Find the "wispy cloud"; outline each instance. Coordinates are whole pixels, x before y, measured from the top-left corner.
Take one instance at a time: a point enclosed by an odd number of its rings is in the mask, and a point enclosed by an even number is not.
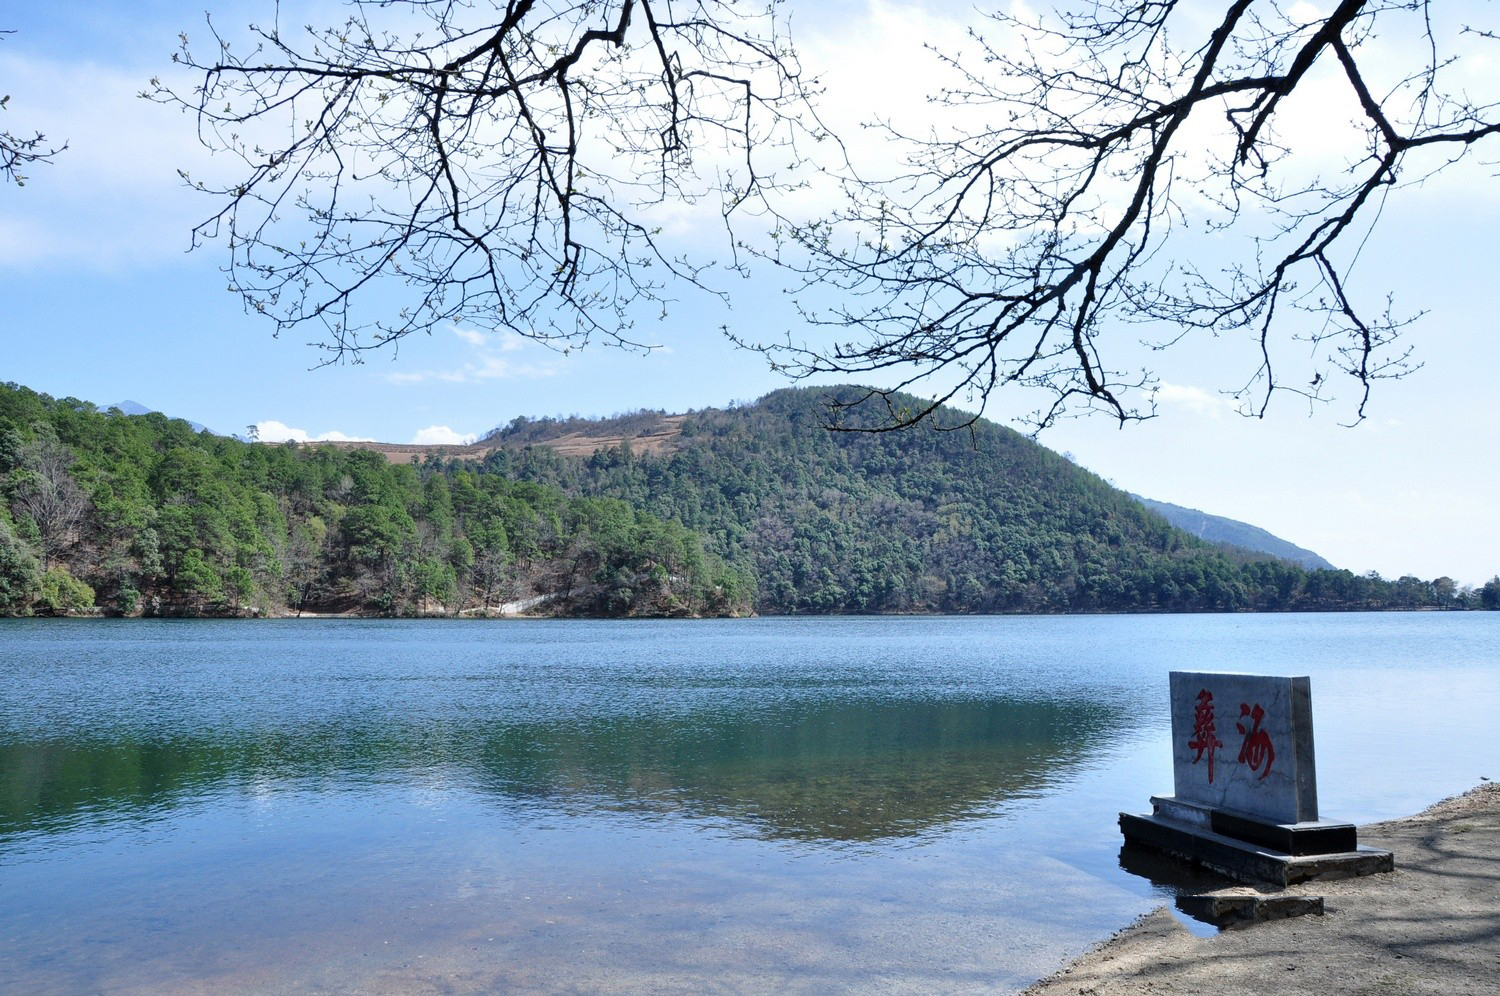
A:
[[[513,363],[498,356],[484,356],[455,368],[435,370],[395,372],[387,375],[388,382],[399,385],[434,382],[460,384],[465,383],[478,383],[501,379],[537,379],[555,376],[558,372],[555,367],[523,363]]]
[[[1224,396],[1195,387],[1162,382],[1157,387],[1153,396],[1157,404],[1183,409],[1195,415],[1216,419],[1235,411],[1232,402]]]
[[[506,379],[537,379],[555,376],[559,371],[556,365],[520,362],[502,355],[520,352],[529,344],[525,338],[513,332],[488,333],[456,326],[452,333],[472,349],[473,357],[455,368],[399,371],[385,375],[389,383],[400,385],[427,383],[448,383],[453,384],[478,383]]]
[[[177,256],[187,246],[190,227],[213,209],[206,199],[189,191],[176,170],[187,167],[211,180],[222,167],[207,156],[181,114],[137,98],[150,75],[149,69],[76,60],[46,60],[0,51],[0,74],[18,112],[7,112],[7,127],[18,133],[46,132],[48,143],[69,146],[52,164],[30,168],[27,197],[8,200],[6,222],[0,226],[0,264],[32,266],[64,264],[92,270],[139,265]]]
[[[452,331],[461,340],[477,350],[492,352],[511,353],[523,349],[528,342],[525,338],[513,331],[489,332],[455,326]]]
[[[304,442],[327,441],[372,441],[370,437],[349,435],[337,430],[331,430],[316,434],[309,433],[306,429],[291,427],[277,420],[264,420],[255,424],[259,439],[264,442],[282,442],[289,441]]]
[[[461,327],[456,327],[452,330],[456,336],[466,343],[476,348],[483,348],[487,343],[487,338],[486,334],[480,331]]]

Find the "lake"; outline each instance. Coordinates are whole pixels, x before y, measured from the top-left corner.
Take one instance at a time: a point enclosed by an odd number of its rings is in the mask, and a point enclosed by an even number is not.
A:
[[[1176,668],[1312,675],[1321,811],[1359,823],[1404,815],[1500,773],[1500,613],[763,619],[702,621],[213,621],[11,620],[0,626],[0,990],[21,992],[596,990],[715,991],[1017,991],[1163,900],[1164,891],[1120,868],[1116,815],[1171,790],[1166,672]]]

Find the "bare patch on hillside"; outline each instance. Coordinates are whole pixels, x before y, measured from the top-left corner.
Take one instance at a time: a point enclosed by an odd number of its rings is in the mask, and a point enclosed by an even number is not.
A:
[[[623,430],[616,420],[601,421],[594,427],[579,428],[578,422],[571,421],[558,427],[565,430],[554,436],[537,435],[536,425],[524,440],[489,439],[463,445],[441,444],[405,444],[358,441],[323,441],[299,444],[306,447],[332,446],[345,451],[368,450],[381,453],[390,464],[419,463],[431,455],[440,459],[482,460],[491,452],[502,449],[519,449],[529,445],[546,446],[566,456],[586,456],[627,443],[635,453],[656,455],[669,454],[677,449],[686,415],[661,415],[648,426]]]

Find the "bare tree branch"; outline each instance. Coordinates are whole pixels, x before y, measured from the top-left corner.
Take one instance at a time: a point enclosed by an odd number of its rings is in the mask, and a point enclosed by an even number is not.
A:
[[[886,129],[908,153],[903,171],[880,181],[846,180],[849,206],[802,226],[768,255],[801,275],[804,317],[815,330],[774,343],[742,339],[792,376],[882,374],[944,402],[962,398],[981,410],[1000,388],[1036,388],[1045,400],[1030,416],[1037,428],[1072,413],[1102,410],[1123,422],[1152,416],[1155,379],[1148,369],[1120,370],[1118,360],[1201,336],[1236,338],[1254,347],[1259,363],[1230,393],[1246,414],[1263,415],[1273,395],[1287,392],[1317,403],[1334,399],[1333,374],[1353,382],[1352,418],[1363,419],[1373,383],[1415,369],[1401,334],[1413,319],[1394,316],[1386,291],[1352,290],[1360,251],[1389,194],[1451,165],[1500,132],[1500,102],[1474,97],[1446,50],[1463,32],[1439,33],[1427,0],[1341,0],[1328,13],[1305,20],[1308,5],[1285,6],[1272,0],[1232,0],[1214,12],[1185,0],[1104,0],[1033,22],[995,13],[998,42],[973,33],[977,52],[938,54],[960,82],[933,98],[937,112],[964,111],[952,132],[916,138]],[[1344,143],[1338,156],[1288,146],[1282,134],[1307,117]],[[932,418],[935,407],[892,411],[888,429]],[[1282,376],[1289,356],[1311,365],[1299,380]]]
[[[67,149],[66,143],[52,148],[43,133],[37,131],[29,138],[17,136],[6,130],[0,128],[0,182],[10,182],[23,187],[28,177],[22,170],[36,163],[50,164],[55,156]],[[0,111],[9,110],[10,94],[0,94]],[[0,36],[14,34],[14,30],[0,30]]]
[[[230,287],[283,330],[310,325],[331,361],[358,360],[363,352],[448,323],[511,331],[569,349],[597,337],[620,345],[646,345],[631,327],[641,301],[663,303],[670,283],[705,286],[705,263],[670,248],[661,228],[669,209],[713,200],[724,219],[779,190],[798,161],[797,141],[821,130],[805,105],[816,85],[802,76],[776,4],[731,0],[355,0],[349,20],[335,28],[289,28],[278,13],[269,27],[250,27],[252,48],[243,54],[209,22],[209,55],[199,58],[184,34],[176,61],[201,73],[197,87],[185,92],[157,80],[148,96],[193,113],[203,145],[238,162],[231,181],[186,178],[221,204],[194,232],[194,244],[220,237],[228,244]]]

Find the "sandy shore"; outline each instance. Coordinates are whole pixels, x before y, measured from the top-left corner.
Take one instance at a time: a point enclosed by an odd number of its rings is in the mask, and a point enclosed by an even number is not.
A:
[[[1397,871],[1353,880],[1305,883],[1287,892],[1325,897],[1326,913],[1227,929],[1215,936],[1196,938],[1164,909],[1148,915],[1053,976],[1026,990],[1029,996],[1260,994],[1500,994],[1500,785],[1489,783],[1410,818],[1362,827],[1360,842],[1394,851]]]

